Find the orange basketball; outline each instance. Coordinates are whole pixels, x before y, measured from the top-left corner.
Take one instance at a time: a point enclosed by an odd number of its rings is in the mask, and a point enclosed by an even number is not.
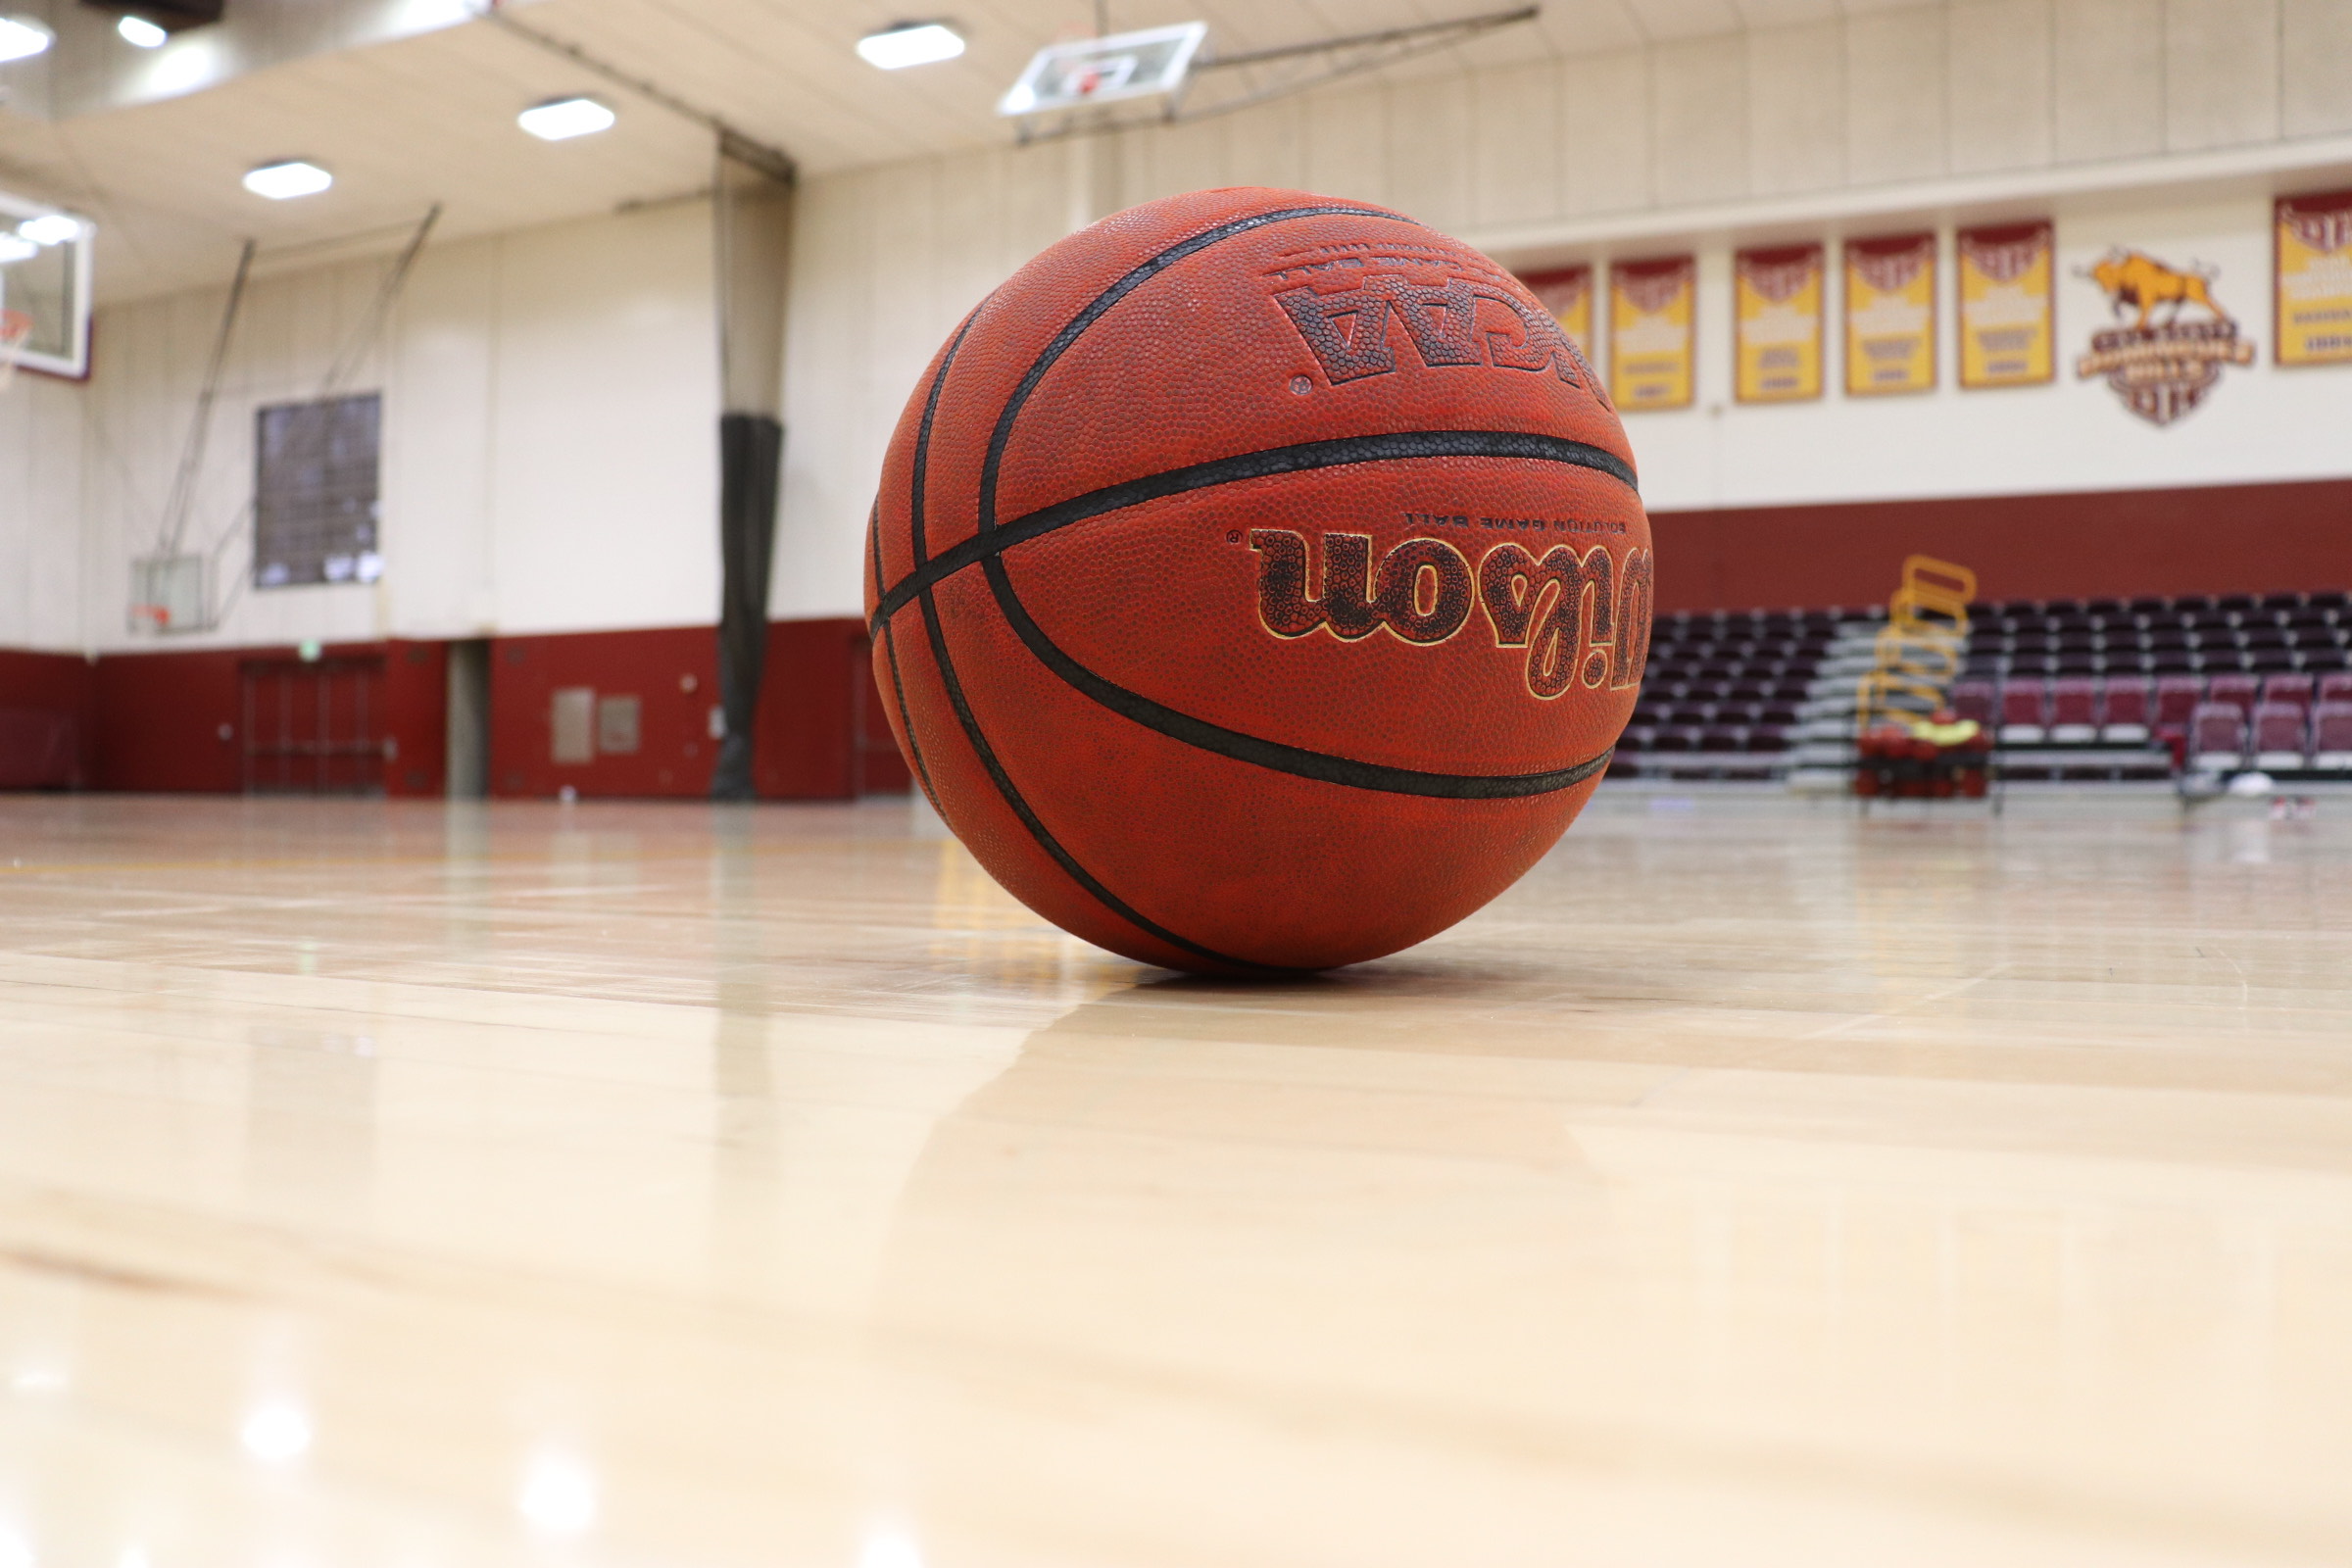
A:
[[[1385,956],[1449,927],[1512,884],[1557,840],[1594,788],[1638,694],[1651,619],[1652,553],[1627,443],[1605,392],[1575,345],[1512,275],[1468,247],[1387,209],[1299,192],[1247,188],[1191,193],[1130,209],[1053,245],[984,301],[942,347],[908,403],[888,452],[870,533],[867,600],[879,681],[900,745],[945,821],[1005,889],[1063,929],[1130,957],[1182,969],[1234,974],[1318,969]]]

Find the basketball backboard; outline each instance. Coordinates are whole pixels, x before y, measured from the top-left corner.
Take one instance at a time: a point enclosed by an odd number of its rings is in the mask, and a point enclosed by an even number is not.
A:
[[[85,220],[43,203],[0,192],[0,310],[24,336],[14,357],[21,368],[73,378],[84,377],[88,368],[92,225]]]
[[[1021,117],[1081,109],[1114,102],[1176,93],[1182,86],[1195,56],[1205,37],[1206,24],[1196,22],[1101,37],[1062,42],[1041,49],[997,108],[1001,116]]]

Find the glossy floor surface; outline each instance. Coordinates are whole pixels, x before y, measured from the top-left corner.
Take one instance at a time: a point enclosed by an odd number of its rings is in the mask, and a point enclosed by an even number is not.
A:
[[[1482,916],[1403,957],[1303,984],[1248,986],[1178,979],[1099,955],[1040,925],[898,806],[738,808],[0,798],[0,1568],[566,1563],[947,1568],[1541,1568],[2342,1564],[2352,1560],[2352,800],[2290,822],[2125,795],[1856,815],[1836,802],[1604,794],[1556,854]]]

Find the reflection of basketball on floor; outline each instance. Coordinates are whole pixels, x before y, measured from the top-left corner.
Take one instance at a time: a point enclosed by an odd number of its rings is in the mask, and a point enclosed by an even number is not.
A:
[[[965,319],[917,386],[890,449],[874,519],[867,586],[879,677],[901,744],[948,823],[1005,888],[1069,931],[1148,962],[1221,971],[1326,967],[1385,955],[1445,929],[1506,888],[1557,839],[1595,784],[1637,694],[1650,614],[1650,543],[1622,430],[1583,357],[1517,280],[1470,249],[1383,209],[1294,192],[1244,189],[1194,193],[1130,210],[1068,238],[1033,261]]]

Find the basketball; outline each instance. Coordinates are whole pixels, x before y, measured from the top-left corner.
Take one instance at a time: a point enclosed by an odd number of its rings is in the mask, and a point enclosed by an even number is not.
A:
[[[1560,837],[1599,780],[1637,696],[1651,613],[1651,549],[1625,436],[1598,379],[1540,303],[1484,256],[1391,210],[1292,191],[1250,188],[1201,192],[1138,206],[1072,235],[1037,256],[969,315],[933,361],[894,431],[870,530],[868,599],[878,682],[904,754],[950,828],[1007,891],[1068,932],[1144,962],[1216,974],[1323,969],[1388,955],[1446,929],[1510,886]]]

